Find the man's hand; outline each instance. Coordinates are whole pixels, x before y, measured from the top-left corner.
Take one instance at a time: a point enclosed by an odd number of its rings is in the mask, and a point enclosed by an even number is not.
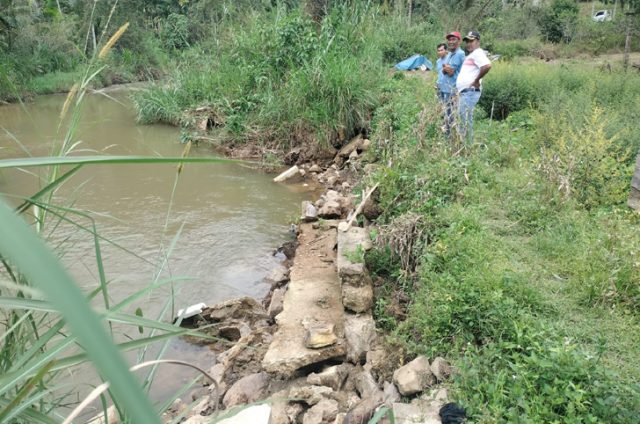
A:
[[[471,87],[473,87],[477,89],[480,88],[480,80],[488,73],[491,68],[491,64],[488,64],[481,67],[480,70],[479,74],[475,81],[471,84]]]
[[[453,75],[455,71],[454,68],[447,64],[444,64],[442,69],[444,73],[445,73],[450,76],[454,76]]]

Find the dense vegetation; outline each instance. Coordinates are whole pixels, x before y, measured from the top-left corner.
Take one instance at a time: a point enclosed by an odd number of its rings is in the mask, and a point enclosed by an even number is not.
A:
[[[407,99],[422,88],[422,83],[405,79],[395,81],[392,100],[376,118],[373,140],[384,142],[378,155],[394,159],[394,168],[382,168],[374,179],[381,181],[380,199],[385,213],[381,221],[388,246],[369,255],[369,264],[379,276],[378,321],[397,337],[398,344],[408,352],[453,357],[461,370],[453,386],[455,396],[467,406],[475,422],[636,422],[640,399],[637,364],[640,291],[638,217],[625,207],[635,154],[640,146],[640,137],[626,108],[640,100],[639,77],[583,72],[585,65],[545,66],[498,64],[485,82],[484,106],[488,115],[495,100],[513,87],[514,72],[521,76],[521,93],[536,93],[527,107],[500,121],[481,121],[477,144],[454,156],[455,148],[439,135],[440,118],[426,111],[437,108],[432,93],[424,93],[423,106]],[[554,86],[549,90],[535,90],[537,77]]]
[[[127,20],[131,26],[105,60],[106,68],[86,85],[163,77],[135,99],[141,122],[164,122],[193,128],[195,108],[206,106],[213,116],[219,142],[254,142],[285,150],[298,145],[308,150],[340,144],[358,132],[367,134],[375,146],[368,158],[376,170],[367,178],[380,183],[378,197],[383,213],[379,220],[381,246],[365,258],[377,279],[376,319],[404,354],[444,355],[460,370],[451,384],[451,396],[465,406],[473,422],[637,422],[640,405],[640,308],[639,220],[625,205],[635,156],[640,148],[640,131],[635,124],[640,98],[640,76],[612,59],[603,68],[585,60],[569,60],[581,53],[597,54],[623,51],[625,28],[638,26],[636,15],[596,24],[589,19],[591,5],[558,0],[537,6],[496,1],[482,2],[414,1],[410,10],[398,1],[271,2],[161,1],[101,2],[47,1],[38,3],[4,0],[0,32],[0,98],[13,101],[22,95],[68,89],[111,34]],[[389,73],[390,65],[418,51],[430,57],[447,29],[480,29],[483,46],[502,56],[485,80],[474,145],[463,147],[440,134],[441,121],[431,79]],[[21,393],[29,373],[5,394]],[[626,2],[623,11],[634,11],[638,4]],[[538,59],[563,59],[544,63]]]

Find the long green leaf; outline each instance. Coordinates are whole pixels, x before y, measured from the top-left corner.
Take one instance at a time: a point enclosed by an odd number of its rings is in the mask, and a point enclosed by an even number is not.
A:
[[[29,207],[37,200],[42,196],[55,188],[61,184],[76,173],[81,167],[81,165],[77,165],[77,166],[68,171],[64,174],[52,182],[48,184],[28,199],[23,202],[17,209],[18,213],[22,213]]]
[[[47,372],[51,369],[53,362],[50,362],[40,369],[37,374],[30,379],[19,391],[9,404],[0,410],[0,422],[5,422],[2,420],[7,420],[7,416],[13,416],[14,411],[21,401],[26,398],[33,389],[44,377]]]
[[[33,409],[27,409],[21,414],[29,419],[28,423],[39,424],[60,424],[51,418]],[[0,398],[0,407],[5,407],[10,402]]]
[[[129,372],[125,360],[110,339],[97,315],[92,311],[84,295],[54,255],[23,221],[16,216],[4,203],[0,201],[0,255],[15,263],[17,267],[32,283],[40,288],[62,314],[71,330],[83,347],[102,376],[111,382],[112,392],[116,402],[121,404],[133,421],[137,423],[160,423],[160,419],[155,412],[149,399],[144,394],[139,384]]]
[[[174,325],[138,316],[137,315],[124,313],[111,310],[98,313],[97,317],[103,317],[112,322],[130,325],[136,327],[141,326],[154,329],[168,331],[175,331],[177,327]],[[18,298],[14,298],[0,297],[0,306],[9,309],[17,309],[36,310],[44,312],[57,312],[56,307],[54,303],[41,300]],[[197,332],[189,329],[188,334],[203,337],[208,337],[203,334]]]
[[[186,158],[180,157],[156,157],[134,156],[72,156],[68,157],[37,157],[17,158],[0,160],[0,168],[20,168],[38,166],[65,165],[109,164],[138,164],[142,163],[146,164],[155,163],[178,163],[182,162],[189,163],[240,163],[237,161],[228,159],[214,158],[206,158],[190,157]]]

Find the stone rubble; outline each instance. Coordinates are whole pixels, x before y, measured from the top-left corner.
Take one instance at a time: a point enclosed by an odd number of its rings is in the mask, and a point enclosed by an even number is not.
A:
[[[325,169],[318,163],[295,166],[283,174],[316,180],[330,188],[315,202],[302,202],[296,241],[289,244],[285,262],[291,267],[282,266],[273,271],[266,280],[272,288],[262,304],[250,298],[235,299],[204,309],[197,323],[204,332],[225,339],[211,347],[219,353],[210,372],[216,380],[188,413],[185,423],[194,424],[210,420],[215,410],[218,417],[239,408],[237,415],[224,418],[223,423],[306,424],[360,424],[368,422],[382,404],[393,410],[396,423],[441,423],[437,411],[447,400],[447,392],[436,385],[450,378],[452,369],[445,359],[419,356],[400,368],[392,367],[398,360],[378,335],[371,311],[374,301],[372,280],[364,262],[364,253],[372,247],[369,229],[346,220],[354,215],[355,198],[347,191],[357,184],[351,173],[353,169],[363,169],[361,162],[372,142],[357,135],[338,151],[331,166]],[[360,204],[365,222],[379,215],[374,194]],[[163,419],[167,422],[189,407],[179,401]],[[401,396],[414,398],[408,402],[401,402]],[[243,408],[243,404],[265,403]]]

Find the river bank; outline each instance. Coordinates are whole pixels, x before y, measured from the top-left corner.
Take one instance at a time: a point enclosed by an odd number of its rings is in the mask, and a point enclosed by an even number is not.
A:
[[[451,366],[442,358],[419,357],[404,366],[406,358],[386,343],[384,333],[377,330],[371,311],[375,301],[373,282],[364,263],[364,253],[372,247],[370,220],[380,213],[374,202],[376,187],[363,188],[360,200],[352,195],[352,188],[361,184],[366,163],[363,159],[371,145],[369,140],[359,136],[342,146],[327,168],[313,162],[300,163],[282,175],[288,175],[288,181],[312,181],[323,186],[326,191],[316,202],[302,202],[295,247],[282,248],[287,257],[286,267],[274,271],[268,280],[273,287],[261,305],[251,298],[236,299],[204,309],[195,319],[195,326],[227,343],[217,343],[217,360],[210,373],[216,381],[189,407],[187,402],[178,401],[165,418],[187,417],[186,423],[206,422],[241,411],[238,415],[222,422],[249,422],[247,416],[253,414],[252,423],[366,423],[380,410],[379,417],[392,411],[398,422],[410,422],[413,418],[440,423],[439,410],[448,401],[444,384],[451,373]],[[401,402],[401,396],[414,399],[411,403]],[[256,402],[263,406],[247,407]]]

